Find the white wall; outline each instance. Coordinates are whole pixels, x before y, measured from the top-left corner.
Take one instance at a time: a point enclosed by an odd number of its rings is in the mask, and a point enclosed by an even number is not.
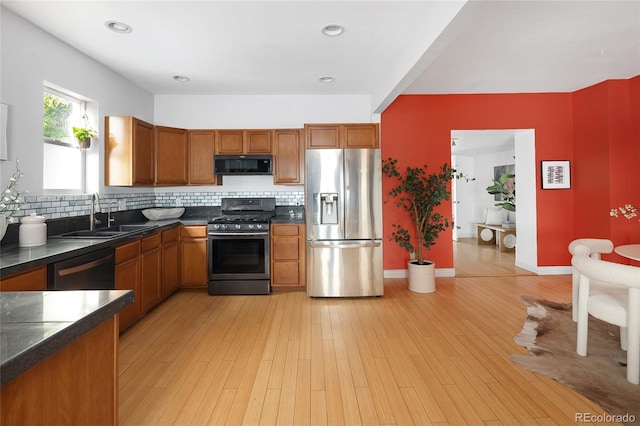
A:
[[[89,179],[89,191],[112,192],[122,192],[120,188],[104,188],[103,144],[104,115],[133,115],[148,121],[153,120],[153,95],[143,90],[108,68],[48,34],[4,8],[0,6],[0,55],[1,59],[0,82],[0,101],[9,105],[8,129],[8,161],[0,161],[0,186],[4,187],[15,167],[15,159],[19,157],[24,176],[19,186],[29,191],[29,195],[43,195],[43,85],[45,81],[85,96],[99,104],[99,115],[92,118],[92,125],[99,129],[99,143],[94,143],[88,154],[88,166],[93,172],[94,179]]]
[[[477,178],[473,181],[467,181],[464,177],[455,181],[455,197],[453,207],[455,210],[455,226],[459,227],[456,231],[456,238],[468,238],[474,236],[474,223],[478,221],[475,218],[475,213],[476,193],[486,188]],[[474,166],[475,162],[474,157],[462,156],[454,156],[451,161],[458,174],[462,173],[470,178],[475,178]]]
[[[305,123],[368,122],[380,122],[380,114],[370,114],[370,95],[338,96],[246,96],[180,95],[155,95],[155,123],[168,126],[193,129],[204,128],[302,128]]]
[[[477,191],[474,193],[475,197],[475,206],[474,217],[476,222],[484,222],[483,214],[484,209],[495,206],[494,196],[489,194],[485,189],[491,185],[494,177],[494,167],[497,166],[515,164],[515,149],[513,148],[502,152],[483,155],[475,157],[474,162],[474,177],[476,177],[477,187]],[[516,168],[516,189],[518,185],[518,171]],[[518,203],[518,198],[516,195],[516,206]]]
[[[538,184],[536,178],[535,129],[515,131],[516,177],[517,228],[516,266],[541,274],[567,274],[566,268],[538,268],[537,253],[537,223],[536,208],[537,202],[536,189]]]
[[[495,166],[515,164],[515,149],[509,149],[503,152],[472,156],[457,155],[453,159],[456,170],[476,179],[470,183],[463,179],[458,180],[456,184],[456,201],[460,202],[456,206],[456,220],[459,227],[456,237],[463,238],[476,237],[477,229],[474,224],[478,222],[484,222],[484,213],[486,208],[493,207],[495,203],[493,195],[488,194],[486,188],[492,184]],[[518,172],[516,168],[516,186],[518,181]]]

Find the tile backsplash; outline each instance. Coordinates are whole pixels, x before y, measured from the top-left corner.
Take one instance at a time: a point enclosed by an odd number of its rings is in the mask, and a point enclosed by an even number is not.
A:
[[[221,206],[221,198],[275,197],[277,206],[296,206],[304,204],[304,191],[235,191],[233,192],[194,192],[136,193],[106,194],[100,195],[100,208],[95,207],[97,212],[106,213],[111,208],[111,212],[158,207],[174,207]],[[53,219],[86,215],[90,214],[92,194],[82,194],[80,195],[54,195],[26,196],[23,208],[16,214],[16,218],[34,213],[41,215],[48,219]]]

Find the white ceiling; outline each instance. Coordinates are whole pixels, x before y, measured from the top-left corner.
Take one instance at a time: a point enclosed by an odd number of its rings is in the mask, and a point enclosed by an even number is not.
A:
[[[640,74],[640,1],[519,1],[296,1],[45,1],[3,0],[2,5],[155,94],[302,95],[364,94],[372,96],[372,112],[381,112],[400,94],[540,92],[571,92],[607,79],[628,78]],[[123,21],[133,27],[131,34],[123,35],[108,31],[104,23],[109,20]],[[321,26],[334,23],[345,26],[345,33],[337,38],[321,35]],[[175,74],[191,77],[189,83],[179,83],[171,79]],[[321,76],[333,76],[335,81],[329,84],[317,81]]]
[[[452,155],[473,157],[512,150],[515,148],[515,130],[451,130],[451,139],[452,143],[451,150]]]

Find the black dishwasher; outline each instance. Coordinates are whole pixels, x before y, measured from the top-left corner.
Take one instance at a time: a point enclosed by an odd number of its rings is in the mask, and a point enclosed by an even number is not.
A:
[[[115,257],[113,248],[108,248],[95,251],[66,260],[54,263],[48,265],[48,271],[47,290],[111,290],[115,289]]]

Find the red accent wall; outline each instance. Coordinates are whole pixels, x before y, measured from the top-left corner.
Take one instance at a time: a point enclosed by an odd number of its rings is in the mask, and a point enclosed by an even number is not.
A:
[[[543,160],[570,160],[572,167],[572,190],[537,190],[538,266],[563,266],[571,264],[567,246],[578,235],[608,236],[610,231],[609,208],[613,197],[625,197],[634,191],[638,203],[638,170],[640,126],[638,120],[640,109],[640,76],[630,80],[608,81],[574,93],[501,94],[471,95],[404,95],[397,98],[383,113],[381,118],[382,156],[398,158],[399,166],[428,164],[432,171],[446,162],[450,163],[450,130],[507,129],[535,129],[537,166]],[[453,268],[453,248],[450,228],[440,236],[427,257],[435,262],[437,268]],[[395,243],[385,239],[384,269],[406,269],[408,254]],[[391,200],[384,205],[384,234],[390,235],[392,223],[407,223],[405,218]],[[393,182],[383,178],[383,193],[385,197]],[[442,205],[442,212],[450,216],[451,208],[450,201]],[[540,183],[540,168],[536,167],[536,180]],[[618,185],[622,181],[630,181],[630,185]]]
[[[630,172],[629,174],[631,201],[640,208],[640,75],[629,81],[629,127],[630,147],[628,160],[630,164]],[[628,223],[629,231],[629,242],[640,242],[640,222],[633,221],[633,223]]]
[[[638,89],[640,77],[629,80],[611,80],[574,92],[575,171],[576,177],[574,200],[576,206],[574,232],[575,236],[609,238],[617,245],[640,241],[640,222],[636,219],[612,218],[604,213],[615,207],[629,203],[640,206],[640,175],[638,171],[640,160],[640,142],[638,136],[638,123],[640,119],[638,108],[639,96]],[[610,255],[603,258],[622,262],[626,260],[616,255]]]

